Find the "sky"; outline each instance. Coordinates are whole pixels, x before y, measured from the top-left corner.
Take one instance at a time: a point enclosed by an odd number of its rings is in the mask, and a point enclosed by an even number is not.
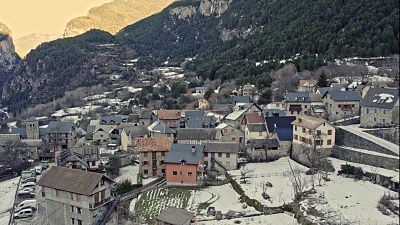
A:
[[[19,38],[33,33],[48,34],[63,34],[66,24],[73,18],[86,15],[90,8],[112,1],[113,0],[0,0],[0,21],[11,29],[13,38]]]

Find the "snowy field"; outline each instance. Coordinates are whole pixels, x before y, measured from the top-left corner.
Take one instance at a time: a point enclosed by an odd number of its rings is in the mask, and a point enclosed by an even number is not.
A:
[[[124,167],[120,168],[119,176],[114,179],[115,182],[121,182],[127,179],[131,181],[133,184],[137,184],[137,176],[139,172],[139,165],[131,165]],[[153,181],[157,179],[155,178],[148,178],[142,180],[143,184],[144,185]]]
[[[290,180],[287,174],[290,169],[288,160],[289,160],[294,170],[296,168],[307,172],[307,168],[295,162],[287,157],[283,157],[276,161],[267,163],[250,163],[245,166],[247,170],[252,171],[247,173],[246,177],[251,177],[245,180],[248,181],[244,184],[240,184],[240,174],[240,170],[231,171],[230,173],[234,178],[241,186],[244,191],[246,195],[257,200],[261,203],[267,206],[274,207],[282,206],[286,203],[292,202],[294,198],[293,189],[291,185]],[[267,183],[267,182],[271,183],[273,187],[265,187],[265,192],[271,197],[269,200],[265,200],[262,196],[263,190],[263,184]]]
[[[264,215],[251,217],[234,219],[228,220],[212,221],[208,221],[198,222],[199,225],[231,225],[235,224],[235,221],[240,221],[242,225],[298,225],[297,221],[296,220],[293,216],[283,213],[279,214],[269,215]]]
[[[18,185],[19,179],[19,177],[1,182],[0,183],[0,225],[4,225],[8,224],[10,216],[10,212],[12,209],[16,190]]]

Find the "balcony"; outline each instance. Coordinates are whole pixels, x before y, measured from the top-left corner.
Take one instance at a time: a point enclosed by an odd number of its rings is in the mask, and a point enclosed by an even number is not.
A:
[[[98,207],[103,205],[111,201],[112,199],[111,195],[110,197],[104,199],[98,202],[94,203],[90,203],[89,206],[90,209],[94,209],[98,208]]]

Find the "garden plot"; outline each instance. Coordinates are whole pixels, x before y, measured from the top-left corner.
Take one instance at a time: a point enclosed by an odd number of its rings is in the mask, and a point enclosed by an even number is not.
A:
[[[283,157],[276,161],[267,163],[250,163],[246,165],[246,170],[248,170],[246,177],[248,177],[245,184],[240,183],[241,174],[240,170],[231,171],[230,173],[237,182],[242,188],[247,196],[257,200],[265,206],[274,207],[282,206],[286,203],[291,203],[294,199],[293,187],[287,174],[290,170],[289,161],[293,169],[299,169],[304,172],[302,177],[309,180],[310,176],[305,176],[305,172],[308,168],[301,165],[292,160],[287,157]],[[270,196],[270,200],[266,200],[262,197],[263,189],[263,184],[266,184],[268,181],[273,187],[264,186],[266,193]]]
[[[139,166],[137,165],[131,165],[124,167],[120,168],[119,176],[118,176],[113,180],[116,182],[121,182],[125,180],[127,180],[131,181],[132,184],[137,184],[137,177],[139,173]],[[158,178],[147,178],[142,180],[143,185],[147,184],[157,179]]]
[[[157,188],[159,189],[154,189],[146,192],[140,195],[136,203],[136,213],[140,216],[145,218],[150,221],[154,220],[156,216],[160,214],[164,210],[170,206],[173,206],[179,208],[185,208],[188,206],[188,202],[191,195],[191,190],[187,189],[179,188]]]
[[[1,182],[0,183],[0,200],[1,204],[0,205],[0,225],[7,224],[10,216],[10,213],[12,209],[14,202],[15,194],[18,186],[19,178],[19,177]]]
[[[236,221],[240,221],[240,224],[245,225],[298,225],[298,224],[295,218],[291,215],[285,214],[286,213],[282,213],[280,214],[268,215],[264,215],[251,217],[241,218],[228,220],[212,221],[208,221],[200,222],[197,224],[202,225],[229,225],[238,224],[234,222]]]

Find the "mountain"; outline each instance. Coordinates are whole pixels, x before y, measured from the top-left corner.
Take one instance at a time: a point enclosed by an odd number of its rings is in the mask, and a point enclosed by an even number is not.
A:
[[[87,16],[79,17],[72,20],[67,24],[64,34],[65,37],[72,37],[86,32],[92,29],[99,29],[114,34],[123,28],[138,21],[162,10],[175,0],[115,0],[109,3],[106,3],[98,7],[92,8],[89,12]]]
[[[362,1],[338,0],[181,0],[173,3],[159,13],[126,27],[114,36],[101,31],[92,31],[73,38],[62,39],[47,43],[32,51],[26,57],[25,64],[4,87],[2,103],[9,106],[13,110],[19,110],[29,105],[48,101],[63,94],[63,91],[102,82],[95,74],[112,70],[119,67],[102,69],[97,68],[106,65],[117,64],[122,60],[140,56],[138,65],[143,68],[150,68],[155,65],[168,61],[170,65],[179,65],[187,59],[186,68],[207,79],[235,80],[239,83],[249,82],[270,82],[270,72],[284,66],[278,61],[291,58],[300,70],[316,68],[335,58],[359,56],[364,57],[399,54],[399,4],[398,0]],[[106,54],[102,44],[114,45]],[[115,55],[118,57],[103,59],[104,55]]]
[[[51,41],[61,37],[61,35],[55,34],[41,34],[33,33],[29,35],[28,35],[18,38],[15,40],[15,44],[16,52],[22,57],[26,56],[27,53],[38,46],[42,43]]]
[[[11,32],[9,28],[5,25],[2,23],[0,23],[0,87],[13,76],[20,62],[20,59],[16,53],[15,50],[12,38],[11,37]],[[0,88],[0,97],[2,92]]]

